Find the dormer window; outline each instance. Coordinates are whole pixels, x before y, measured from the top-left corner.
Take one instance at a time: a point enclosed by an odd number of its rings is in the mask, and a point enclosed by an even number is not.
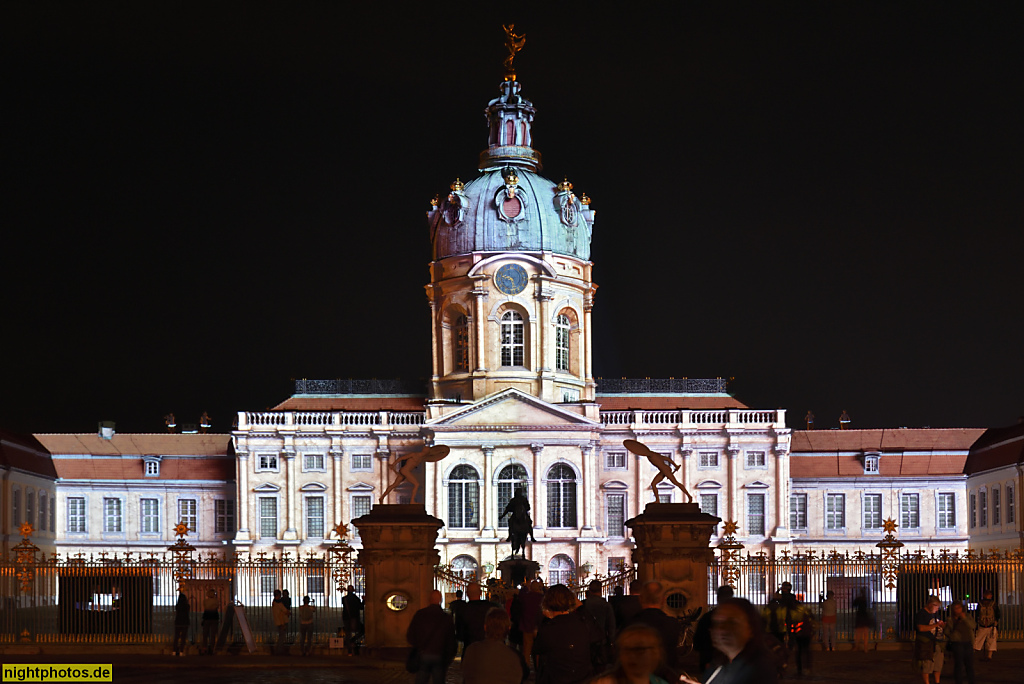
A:
[[[144,457],[144,473],[146,477],[158,477],[160,473],[160,457]]]
[[[864,456],[864,474],[877,474],[879,471],[879,456],[876,454],[868,454]]]

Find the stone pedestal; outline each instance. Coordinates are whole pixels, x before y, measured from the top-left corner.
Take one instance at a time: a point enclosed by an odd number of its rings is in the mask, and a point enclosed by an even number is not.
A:
[[[649,503],[642,514],[625,522],[631,529],[636,544],[632,557],[638,573],[638,579],[643,582],[655,580],[663,584],[662,610],[671,615],[679,615],[698,607],[707,608],[708,586],[708,567],[713,558],[713,550],[709,546],[711,536],[721,519],[701,512],[698,504],[673,504]]]
[[[423,504],[389,505],[374,505],[370,513],[353,520],[363,545],[358,555],[358,561],[365,571],[365,648],[370,655],[378,657],[403,657],[407,650],[406,632],[414,613],[429,604],[429,596],[434,587],[434,567],[441,561],[435,546],[438,532],[444,524],[441,520],[427,514]]]
[[[512,586],[520,586],[529,581],[537,577],[541,566],[535,561],[523,558],[509,558],[498,563],[498,568],[502,582]]]

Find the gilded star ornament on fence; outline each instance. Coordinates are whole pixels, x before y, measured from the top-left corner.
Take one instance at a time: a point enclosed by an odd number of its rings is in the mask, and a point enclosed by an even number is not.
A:
[[[332,530],[333,534],[337,535],[340,540],[344,540],[348,537],[349,529],[347,525],[340,521]]]
[[[35,528],[28,522],[23,522],[18,529],[23,538],[21,542],[12,548],[15,554],[16,571],[15,576],[19,580],[21,591],[28,593],[32,588],[37,560],[36,555],[40,549],[31,543],[30,538]]]
[[[745,547],[736,539],[735,535],[739,527],[735,521],[726,521],[723,526],[724,537],[717,547],[720,551],[722,568],[722,577],[726,584],[734,588],[740,574],[740,569],[736,564],[739,560],[740,551]]]
[[[189,531],[189,526],[183,522],[179,522],[173,529],[174,535],[179,537],[183,537],[187,535]]]
[[[898,527],[893,519],[890,517],[884,521],[883,526],[883,531],[887,533],[895,533]]]
[[[893,519],[889,518],[883,522],[884,538],[875,546],[881,550],[882,572],[883,578],[886,582],[886,588],[895,589],[899,563],[899,549],[905,545],[896,539],[895,534],[897,526]]]

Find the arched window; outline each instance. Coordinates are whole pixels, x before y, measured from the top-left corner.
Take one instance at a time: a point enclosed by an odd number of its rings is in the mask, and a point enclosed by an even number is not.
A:
[[[570,371],[570,324],[570,319],[564,313],[557,316],[556,325],[556,371]]]
[[[469,331],[467,317],[464,315],[459,315],[455,320],[452,330],[453,352],[453,372],[468,372],[469,368]]]
[[[515,123],[511,118],[506,121],[506,138],[505,145],[516,145],[515,136]]]
[[[547,484],[547,501],[548,505],[547,526],[554,528],[572,528],[577,527],[576,507],[576,479],[574,471],[568,466],[564,464],[556,464],[548,471]]]
[[[503,468],[499,473],[497,481],[497,512],[499,516],[517,489],[524,489],[528,498],[529,494],[527,475],[525,468],[519,464],[512,464]],[[500,528],[508,528],[508,515],[498,522]]]
[[[479,473],[470,465],[460,465],[452,470],[448,480],[448,528],[477,528],[479,524]]]
[[[451,567],[454,574],[470,581],[475,581],[479,575],[479,566],[477,562],[473,557],[466,555],[461,555],[452,560]]]
[[[507,367],[524,366],[524,328],[522,316],[517,311],[508,311],[501,316],[501,367]]]
[[[575,571],[575,566],[572,560],[567,556],[563,554],[558,554],[553,557],[549,563],[548,569],[549,575],[549,587],[557,584],[570,585],[574,579]]]

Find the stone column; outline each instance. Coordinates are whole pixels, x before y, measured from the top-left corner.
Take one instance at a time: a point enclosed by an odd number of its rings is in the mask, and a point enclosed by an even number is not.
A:
[[[486,358],[485,339],[485,318],[484,303],[487,296],[486,284],[481,280],[471,292],[473,296],[474,312],[474,318],[476,325],[476,332],[472,347],[475,351],[475,372],[483,372],[487,370],[485,362]]]
[[[544,445],[540,443],[531,443],[530,448],[533,455],[532,464],[533,481],[530,486],[531,514],[534,524],[534,537],[544,536],[539,533],[543,530],[545,519],[539,506],[539,501],[542,478],[540,471],[541,466],[541,456],[544,449]]]
[[[699,497],[691,485],[690,468],[691,457],[693,450],[686,446],[680,447],[681,462],[680,471],[680,480],[686,489],[693,497],[693,501],[699,504]]]
[[[581,374],[585,379],[590,391],[586,399],[590,401],[594,401],[593,390],[594,380],[592,376],[592,346],[591,323],[591,314],[596,286],[591,284],[591,290],[585,294],[584,301],[584,366],[581,370]]]
[[[284,495],[285,523],[285,530],[282,537],[283,540],[293,541],[299,539],[294,524],[294,511],[295,501],[298,497],[296,492],[292,492],[296,482],[295,469],[296,454],[294,450],[283,451],[283,455],[285,462],[285,466],[284,470],[285,478],[284,486],[282,488]]]
[[[729,520],[739,522],[737,518],[737,511],[740,510],[741,504],[736,500],[739,495],[737,484],[737,480],[738,476],[736,462],[740,450],[738,446],[730,445],[726,447],[727,469],[727,515]],[[739,528],[744,529],[743,524]]]
[[[776,463],[776,528],[773,536],[788,540],[790,536],[788,528],[789,509],[788,502],[789,466],[788,451],[784,445],[775,445],[774,452]]]
[[[343,507],[345,498],[342,488],[343,475],[342,472],[345,454],[343,449],[339,447],[331,447],[330,454],[332,457],[332,492],[334,525],[336,525],[344,520],[344,512]]]
[[[378,459],[379,464],[380,486],[379,492],[383,493],[390,484],[390,479],[396,475],[391,468],[391,464],[389,460],[389,451],[386,447],[382,449],[379,445],[375,453]],[[393,492],[388,496],[394,496]]]
[[[583,480],[582,484],[583,504],[583,524],[582,529],[585,531],[593,530],[594,525],[593,514],[593,502],[594,496],[591,490],[595,479],[595,474],[592,470],[592,463],[594,451],[594,444],[581,445],[581,455]]]
[[[537,346],[539,357],[534,365],[535,369],[540,372],[550,371],[555,368],[554,359],[554,344],[552,340],[550,317],[550,303],[554,297],[544,288],[545,282],[538,275],[535,297],[539,304],[539,337]]]
[[[444,375],[443,342],[443,328],[434,298],[433,293],[434,289],[432,285],[426,286],[429,307],[433,330],[432,339],[432,355],[433,363],[432,390],[437,390],[437,381]],[[436,399],[440,398],[440,393],[435,391],[430,398]]]
[[[434,566],[440,562],[440,556],[435,547],[438,531],[443,525],[442,520],[426,514],[423,504],[375,505],[368,514],[353,520],[363,546],[358,555],[358,562],[365,570],[366,589],[365,598],[365,646],[372,657],[395,657],[407,652],[406,632],[414,612],[428,605],[430,594],[434,587]]]
[[[493,510],[495,507],[495,503],[491,494],[491,481],[493,466],[493,462],[494,446],[485,446],[480,448],[484,454],[484,471],[482,475],[481,500],[481,506],[483,513],[483,517],[482,521],[483,525],[482,536],[495,536],[494,523],[494,517],[498,514]]]
[[[699,607],[706,608],[709,588],[707,568],[713,559],[713,549],[709,547],[710,538],[721,519],[701,512],[698,504],[669,504],[651,503],[646,506],[644,512],[625,523],[631,530],[636,543],[632,556],[639,581],[659,581],[663,585],[662,609],[670,615],[681,615],[683,611]]]
[[[237,461],[237,503],[239,514],[239,528],[236,533],[236,540],[250,542],[249,519],[249,507],[255,501],[255,497],[250,495],[248,483],[249,455],[246,451],[236,451]]]

